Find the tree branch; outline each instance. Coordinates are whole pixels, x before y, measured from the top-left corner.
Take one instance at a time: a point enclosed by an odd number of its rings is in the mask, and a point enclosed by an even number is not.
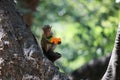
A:
[[[118,29],[118,30],[115,42],[114,46],[110,60],[108,67],[102,79],[103,80],[120,80],[120,23]]]

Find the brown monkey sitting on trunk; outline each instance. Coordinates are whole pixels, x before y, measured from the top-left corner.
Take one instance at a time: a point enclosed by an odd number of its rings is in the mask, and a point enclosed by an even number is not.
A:
[[[51,61],[53,62],[60,58],[61,56],[62,55],[56,52],[54,52],[54,48],[55,49],[57,45],[61,43],[61,39],[59,38],[55,38],[53,35],[52,30],[51,32],[51,27],[49,25],[45,25],[43,28],[43,33],[42,37],[41,44],[43,51],[44,55]]]

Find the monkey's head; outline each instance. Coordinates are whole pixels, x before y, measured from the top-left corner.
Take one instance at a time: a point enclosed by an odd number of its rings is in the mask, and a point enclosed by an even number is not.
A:
[[[41,29],[43,29],[44,35],[47,37],[49,37],[53,35],[51,28],[51,26],[50,25],[46,25]]]

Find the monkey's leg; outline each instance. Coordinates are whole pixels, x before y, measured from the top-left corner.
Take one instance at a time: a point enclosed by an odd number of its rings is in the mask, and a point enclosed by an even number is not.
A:
[[[61,57],[61,54],[60,53],[54,52],[49,50],[47,53],[47,57],[50,61],[54,62],[55,61]]]

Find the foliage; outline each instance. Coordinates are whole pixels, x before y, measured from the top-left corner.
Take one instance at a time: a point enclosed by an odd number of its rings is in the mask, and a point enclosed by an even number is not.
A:
[[[120,4],[116,3],[114,3],[114,0],[49,0],[42,0],[37,8],[37,12],[35,13],[34,14],[34,22],[32,30],[37,37],[39,42],[40,42],[41,36],[41,27],[46,24],[49,24],[53,26],[53,30],[56,35],[57,36],[62,38],[62,45],[61,45],[55,50],[62,54],[62,58],[58,61],[55,63],[60,66],[62,71],[69,73],[71,71],[79,67],[88,61],[94,58],[97,58],[103,56],[108,53],[111,53],[113,46],[113,45],[115,38],[117,27],[119,20],[120,8]]]

